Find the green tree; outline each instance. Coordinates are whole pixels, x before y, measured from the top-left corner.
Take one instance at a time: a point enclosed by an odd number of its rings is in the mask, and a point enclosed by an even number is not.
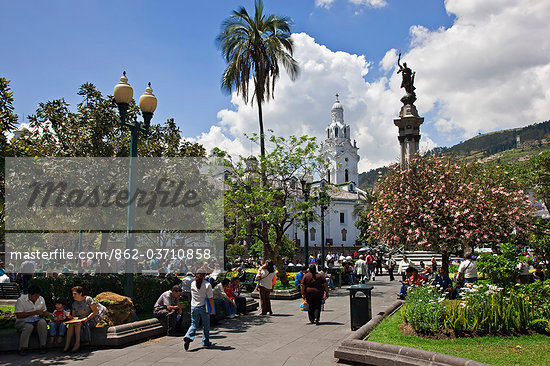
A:
[[[550,224],[547,220],[539,219],[535,225],[535,228],[530,238],[529,246],[534,250],[534,254],[539,258],[539,261],[550,260]]]
[[[4,210],[5,194],[5,157],[16,155],[16,148],[15,150],[8,145],[8,136],[16,127],[18,116],[13,113],[14,109],[13,104],[14,100],[13,93],[9,87],[10,81],[2,77],[0,80],[0,132],[1,130],[0,145],[2,153],[0,172],[0,253],[4,253],[5,249],[5,214]],[[0,258],[1,261],[5,258]]]
[[[353,214],[358,218],[354,225],[360,230],[360,232],[356,239],[364,245],[368,244],[373,238],[371,232],[371,220],[369,217],[369,213],[377,199],[377,193],[372,189],[368,189],[362,193],[359,194],[359,200],[354,206]]]
[[[118,109],[113,97],[109,95],[105,96],[91,83],[85,83],[79,88],[78,93],[82,98],[81,102],[77,104],[75,112],[71,111],[69,104],[63,99],[59,99],[40,103],[35,113],[29,116],[29,130],[28,137],[19,141],[13,141],[13,144],[20,144],[29,156],[92,157],[125,157],[129,155],[130,133],[127,129],[120,128],[119,123]],[[201,157],[205,156],[205,149],[199,144],[186,141],[182,139],[181,132],[172,119],[168,119],[164,124],[152,124],[148,134],[140,136],[138,144],[138,156],[173,157],[182,156]],[[133,100],[127,113],[129,120],[136,119],[141,112]],[[109,239],[109,233],[105,232],[101,236],[100,250],[106,250]]]
[[[304,200],[298,178],[308,174],[325,171],[325,164],[318,152],[318,146],[315,142],[315,138],[305,136],[299,137],[292,136],[287,139],[281,137],[271,136],[269,140],[274,146],[272,150],[265,158],[267,184],[262,184],[262,179],[258,173],[255,158],[242,158],[233,165],[231,177],[226,181],[225,210],[227,227],[225,231],[233,235],[238,232],[236,240],[247,238],[248,243],[261,243],[262,258],[273,260],[279,271],[279,277],[284,285],[289,283],[281,258],[293,253],[293,249],[285,235],[286,230],[294,223],[303,219],[304,215],[309,212],[310,218],[312,209],[318,202],[313,192],[308,200]],[[251,140],[256,141],[258,137],[256,134]],[[252,247],[250,253],[256,253]]]
[[[222,79],[222,89],[230,92],[235,89],[241,95],[247,104],[249,97],[249,80],[253,78],[253,95],[256,99],[258,108],[260,151],[261,161],[266,156],[264,136],[264,128],[262,110],[263,103],[273,97],[275,83],[280,74],[280,65],[281,63],[293,81],[298,75],[298,65],[292,56],[293,52],[293,43],[290,29],[291,21],[288,17],[273,15],[263,15],[263,0],[256,0],[254,17],[250,16],[244,7],[240,7],[228,18],[222,23],[222,30],[217,39],[219,46],[228,65],[224,72]],[[262,177],[265,184],[265,175],[262,168]]]
[[[536,198],[542,200],[548,209],[550,206],[550,151],[545,151],[540,154],[530,159],[528,166],[526,168],[529,185],[534,188]]]

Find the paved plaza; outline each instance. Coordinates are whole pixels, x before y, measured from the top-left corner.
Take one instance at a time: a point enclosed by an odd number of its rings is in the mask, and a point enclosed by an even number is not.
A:
[[[30,352],[28,356],[22,357],[15,353],[0,353],[0,365],[90,365],[115,366],[130,365],[134,366],[157,365],[260,365],[264,366],[273,365],[312,365],[319,366],[337,364],[332,354],[342,340],[351,334],[348,291],[343,287],[332,292],[321,315],[321,325],[317,326],[308,323],[307,312],[298,311],[301,300],[272,300],[273,316],[262,316],[251,314],[215,325],[211,331],[211,341],[216,344],[210,349],[202,349],[200,341],[200,332],[187,353],[182,349],[183,337],[162,337],[138,344],[117,349],[84,349],[76,354],[64,354],[59,350],[50,351],[45,355]],[[373,316],[381,311],[395,300],[399,287],[399,281],[390,282],[388,276],[383,276],[370,283],[374,285],[372,294]]]

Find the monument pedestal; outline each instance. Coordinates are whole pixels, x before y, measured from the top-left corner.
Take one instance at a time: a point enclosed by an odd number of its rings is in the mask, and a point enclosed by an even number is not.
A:
[[[400,143],[401,151],[401,157],[400,161],[401,169],[407,168],[408,162],[419,150],[420,132],[420,126],[423,122],[424,118],[419,116],[416,108],[413,103],[402,105],[400,112],[399,118],[394,119],[394,124],[398,127],[399,131],[398,139]]]

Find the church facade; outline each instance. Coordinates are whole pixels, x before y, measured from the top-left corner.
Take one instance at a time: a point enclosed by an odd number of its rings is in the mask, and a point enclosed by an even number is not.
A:
[[[344,122],[344,110],[337,96],[331,110],[331,122],[326,128],[325,140],[321,144],[320,152],[329,165],[320,180],[312,183],[319,186],[323,181],[333,186],[329,193],[331,197],[331,205],[325,210],[324,219],[325,245],[325,253],[331,252],[346,253],[352,252],[361,246],[355,241],[360,232],[355,225],[357,218],[353,213],[354,206],[358,199],[358,192],[356,187],[358,183],[358,163],[360,159],[355,141],[351,139],[351,127]],[[316,206],[316,213],[317,221],[309,222],[308,233],[310,254],[316,255],[321,249],[321,209]],[[303,251],[305,234],[303,229],[294,224],[287,231],[287,236],[298,243],[300,252]]]

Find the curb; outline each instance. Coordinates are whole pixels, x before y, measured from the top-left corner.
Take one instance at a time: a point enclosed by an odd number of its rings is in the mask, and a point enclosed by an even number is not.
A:
[[[482,366],[486,364],[475,361],[449,355],[402,346],[366,341],[362,341],[384,318],[392,314],[404,304],[403,300],[397,300],[388,306],[384,311],[379,313],[368,322],[343,341],[334,352],[334,357],[338,359],[358,363],[371,365],[398,366],[417,366],[421,365],[440,366]]]

